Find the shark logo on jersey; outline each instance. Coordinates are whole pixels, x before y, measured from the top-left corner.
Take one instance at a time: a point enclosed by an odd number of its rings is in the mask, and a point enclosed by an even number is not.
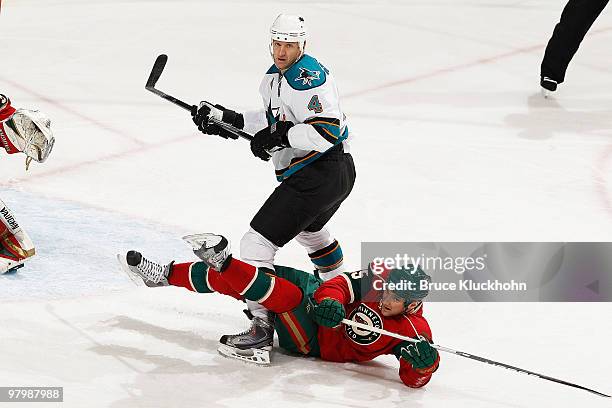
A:
[[[354,321],[360,323],[372,326],[376,328],[382,329],[382,320],[378,313],[363,303],[362,303],[350,313],[349,319]],[[381,337],[382,334],[346,325],[345,330],[346,333],[351,340],[361,345],[368,345],[373,343]]]
[[[312,85],[312,81],[315,80],[319,80],[320,78],[320,71],[312,71],[305,68],[300,67],[300,74],[296,79],[295,77],[295,81],[302,81],[302,85]]]

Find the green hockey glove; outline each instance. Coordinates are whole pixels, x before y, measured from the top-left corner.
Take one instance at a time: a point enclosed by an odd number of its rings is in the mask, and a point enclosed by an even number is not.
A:
[[[329,327],[335,327],[341,324],[341,320],[345,318],[345,310],[343,305],[338,300],[330,298],[327,298],[322,300],[319,304],[314,307],[313,318],[316,323],[322,326]]]
[[[421,337],[421,341],[406,346],[401,349],[401,357],[407,361],[416,369],[426,369],[434,365],[438,355],[438,353],[425,338]]]

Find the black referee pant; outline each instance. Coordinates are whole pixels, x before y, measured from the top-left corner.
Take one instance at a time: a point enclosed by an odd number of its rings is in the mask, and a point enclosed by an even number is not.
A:
[[[562,12],[560,21],[555,27],[552,36],[547,45],[541,67],[541,77],[548,77],[560,83],[564,81],[567,68],[571,60],[578,49],[582,40],[596,19],[608,3],[608,0],[569,0]]]

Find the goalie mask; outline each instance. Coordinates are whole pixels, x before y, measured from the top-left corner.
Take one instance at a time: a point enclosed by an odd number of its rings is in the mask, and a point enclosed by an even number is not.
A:
[[[26,155],[26,169],[28,169],[30,162],[34,160],[40,163],[44,162],[50,154],[54,144],[55,139],[51,130],[51,121],[47,116],[38,111],[23,109],[17,109],[8,120],[0,124],[0,135],[7,151],[12,154],[17,151],[22,152]]]

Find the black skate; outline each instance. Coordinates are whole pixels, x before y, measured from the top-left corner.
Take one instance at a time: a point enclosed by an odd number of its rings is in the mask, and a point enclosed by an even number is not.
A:
[[[134,283],[140,286],[145,285],[149,287],[155,287],[168,286],[169,284],[167,279],[170,273],[174,261],[173,261],[166,265],[161,265],[147,259],[138,251],[130,250],[125,256],[117,255],[117,257],[123,269]]]
[[[558,84],[558,82],[548,77],[541,77],[541,81],[540,84],[542,88],[542,93],[545,98],[547,98],[551,93],[556,91]]]
[[[274,331],[274,313],[268,312],[267,318],[254,317],[247,311],[245,311],[252,321],[251,325],[248,329],[241,333],[233,335],[223,335],[220,340],[221,344],[218,349],[219,353],[227,357],[259,365],[270,365],[270,351],[272,350]]]

